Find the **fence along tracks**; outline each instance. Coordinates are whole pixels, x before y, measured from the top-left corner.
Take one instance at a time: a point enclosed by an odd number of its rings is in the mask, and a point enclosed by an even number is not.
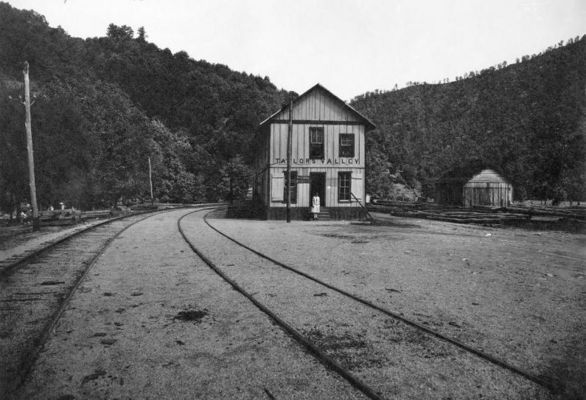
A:
[[[0,397],[8,396],[22,384],[39,353],[76,290],[98,259],[113,241],[128,229],[141,221],[165,211],[149,212],[114,218],[73,233],[29,254],[7,266],[0,275],[0,360]]]
[[[515,366],[484,351],[473,347],[443,334],[419,323],[409,319],[398,313],[379,306],[344,290],[336,287],[270,257],[238,241],[210,224],[206,215],[203,220],[211,229],[237,245],[278,266],[340,294],[369,308],[390,317],[423,333],[434,337],[467,353],[479,358],[536,384],[554,393],[558,390],[558,385],[554,381],[536,376],[519,367]],[[295,339],[317,356],[320,361],[337,372],[370,398],[377,399],[381,397],[373,390],[354,376],[317,347],[311,340],[305,337],[295,329],[244,289],[236,282],[230,278],[189,240],[181,227],[181,220],[189,214],[185,214],[178,222],[178,227],[183,237],[195,253],[219,275],[277,323]]]

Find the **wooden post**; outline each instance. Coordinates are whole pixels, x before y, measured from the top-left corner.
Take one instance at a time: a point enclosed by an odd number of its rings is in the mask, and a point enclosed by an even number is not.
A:
[[[149,175],[150,190],[151,204],[152,206],[154,203],[153,189],[152,178],[152,172],[151,161],[150,157],[148,157]]]
[[[37,204],[35,179],[34,164],[34,157],[32,137],[30,103],[29,65],[25,60],[23,73],[24,75],[25,103],[24,101],[25,109],[25,125],[27,140],[28,163],[31,203],[33,210],[33,231],[38,231],[40,228],[39,214]]]
[[[291,168],[292,146],[292,127],[293,125],[292,120],[293,102],[292,98],[290,99],[289,112],[288,134],[287,141],[287,183],[286,181],[287,189],[287,194],[286,213],[287,223],[291,223]]]

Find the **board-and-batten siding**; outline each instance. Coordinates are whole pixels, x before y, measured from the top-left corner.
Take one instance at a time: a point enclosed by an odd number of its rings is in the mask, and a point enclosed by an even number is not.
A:
[[[292,117],[293,122],[292,133],[291,171],[296,172],[298,179],[296,187],[297,195],[296,203],[291,204],[291,208],[308,208],[310,204],[311,173],[321,173],[325,174],[324,201],[326,207],[340,208],[341,215],[345,215],[343,209],[361,206],[356,200],[339,202],[339,172],[347,172],[351,174],[351,192],[363,202],[365,198],[365,133],[367,129],[372,129],[374,125],[322,86],[317,85],[298,98],[293,104]],[[287,149],[289,113],[289,106],[262,122],[259,133],[262,138],[257,144],[263,149],[258,152],[257,179],[258,195],[267,209],[286,207],[284,196],[285,178],[287,167]],[[324,133],[324,159],[310,159],[310,130],[313,126],[322,128]],[[340,134],[354,134],[354,157],[340,157],[339,152]]]
[[[324,127],[324,157],[326,161],[329,160],[339,159],[339,133],[353,133],[355,138],[355,154],[353,158],[358,160],[358,164],[354,161],[353,166],[364,166],[364,126],[360,125],[331,125],[309,124],[294,124],[292,132],[292,160],[306,159],[309,158],[309,127]],[[270,142],[271,144],[269,163],[273,165],[279,160],[286,160],[287,156],[288,124],[271,124]],[[332,165],[340,167],[342,165]]]
[[[338,172],[343,171],[351,172],[352,176],[351,190],[358,198],[363,199],[364,193],[364,125],[360,124],[358,118],[324,92],[315,90],[311,95],[296,102],[293,108],[293,117],[294,123],[292,129],[292,171],[296,171],[299,176],[307,176],[311,173],[325,173],[326,195],[325,202],[327,207],[344,206],[349,207],[360,206],[355,202],[338,202]],[[270,207],[284,207],[283,197],[284,189],[284,173],[286,169],[287,149],[288,127],[289,111],[285,110],[274,117],[277,122],[270,124],[269,140],[270,146],[269,156],[270,172]],[[322,127],[324,131],[324,160],[310,160],[308,164],[309,154],[309,127]],[[339,133],[354,133],[355,146],[351,164],[347,157],[339,158]],[[306,182],[300,182],[297,186],[297,203],[292,207],[309,207],[310,199],[310,184]]]
[[[320,91],[315,91],[309,96],[300,100],[293,106],[293,120],[303,120],[322,121],[359,122],[357,116],[349,112],[325,93]],[[289,114],[288,109],[279,113],[275,118],[277,120],[289,120]]]
[[[307,176],[311,173],[317,173],[321,172],[326,174],[326,195],[325,202],[327,207],[343,206],[348,207],[360,207],[356,202],[338,202],[338,172],[343,171],[351,172],[352,179],[351,190],[359,199],[364,200],[364,125],[346,125],[294,124],[292,138],[292,171],[296,171],[299,176]],[[283,202],[284,176],[286,169],[287,147],[288,125],[283,123],[271,124],[270,137],[270,176],[271,184],[270,203],[271,207],[286,207]],[[309,157],[309,127],[324,127],[324,160],[310,160],[309,165],[307,161]],[[348,157],[339,158],[339,133],[353,133],[355,137],[355,154],[352,160],[352,164],[348,164]],[[291,207],[309,207],[310,199],[310,183],[297,183],[297,203]]]
[[[360,199],[364,191],[364,169],[360,168],[346,169],[337,169],[322,167],[311,167],[311,173],[326,173],[326,194],[325,203],[327,207],[334,207],[338,206],[351,207],[359,207],[358,203],[354,201],[348,202],[338,202],[338,171],[347,171],[352,173],[351,191]],[[284,198],[284,177],[287,169],[282,167],[280,168],[272,168],[270,173],[271,181],[271,207],[285,207]],[[310,183],[298,183],[297,188],[297,203],[292,205],[292,207],[309,207],[310,203]],[[308,174],[310,172],[305,172],[300,168],[292,168],[292,171],[297,171],[299,175]]]

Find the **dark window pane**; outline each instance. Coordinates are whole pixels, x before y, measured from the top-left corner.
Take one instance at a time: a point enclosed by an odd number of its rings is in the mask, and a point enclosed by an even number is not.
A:
[[[339,172],[338,187],[338,201],[351,201],[351,172]]]
[[[354,157],[354,147],[355,149],[354,140],[354,134],[343,134],[343,133],[339,135],[339,157]]]
[[[311,159],[324,159],[324,131],[323,127],[309,127],[310,141],[310,147],[309,151]]]
[[[296,204],[297,198],[297,171],[291,171],[291,202],[292,204]],[[287,187],[288,183],[287,176],[287,172],[284,172],[284,177],[285,179],[283,199],[284,202],[287,202]]]

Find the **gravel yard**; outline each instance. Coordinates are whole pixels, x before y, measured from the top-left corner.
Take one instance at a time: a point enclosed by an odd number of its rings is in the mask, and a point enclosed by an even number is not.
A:
[[[553,378],[559,385],[556,395],[512,373],[419,332],[405,328],[403,323],[361,308],[334,292],[279,270],[213,232],[206,232],[199,213],[186,217],[182,223],[188,237],[235,280],[337,360],[388,398],[582,399],[586,391],[586,269],[584,265],[586,234],[493,228],[375,215],[380,225],[341,221],[295,222],[226,219],[217,211],[209,223],[249,246],[295,268],[543,378]],[[117,238],[96,264],[73,297],[17,398],[238,398],[299,399],[364,398],[355,389],[317,361],[193,255],[177,231],[177,219],[188,211],[181,210],[150,217]]]
[[[338,376],[325,368],[199,260],[189,249],[177,231],[177,219],[187,211],[183,210],[154,216],[131,228],[118,238],[103,255],[73,297],[24,386],[13,398],[20,399],[107,399],[120,398],[143,399],[255,399],[269,398],[305,399],[312,398],[361,399],[365,398]]]
[[[501,229],[376,215],[384,224],[377,226],[346,222],[295,222],[288,224],[278,221],[239,221],[223,219],[210,220],[212,224],[246,244],[300,270],[387,308],[509,362],[536,375],[555,378],[562,384],[562,393],[579,398],[586,392],[586,343],[586,282],[585,253],[586,235],[547,231],[537,232],[513,228]]]

